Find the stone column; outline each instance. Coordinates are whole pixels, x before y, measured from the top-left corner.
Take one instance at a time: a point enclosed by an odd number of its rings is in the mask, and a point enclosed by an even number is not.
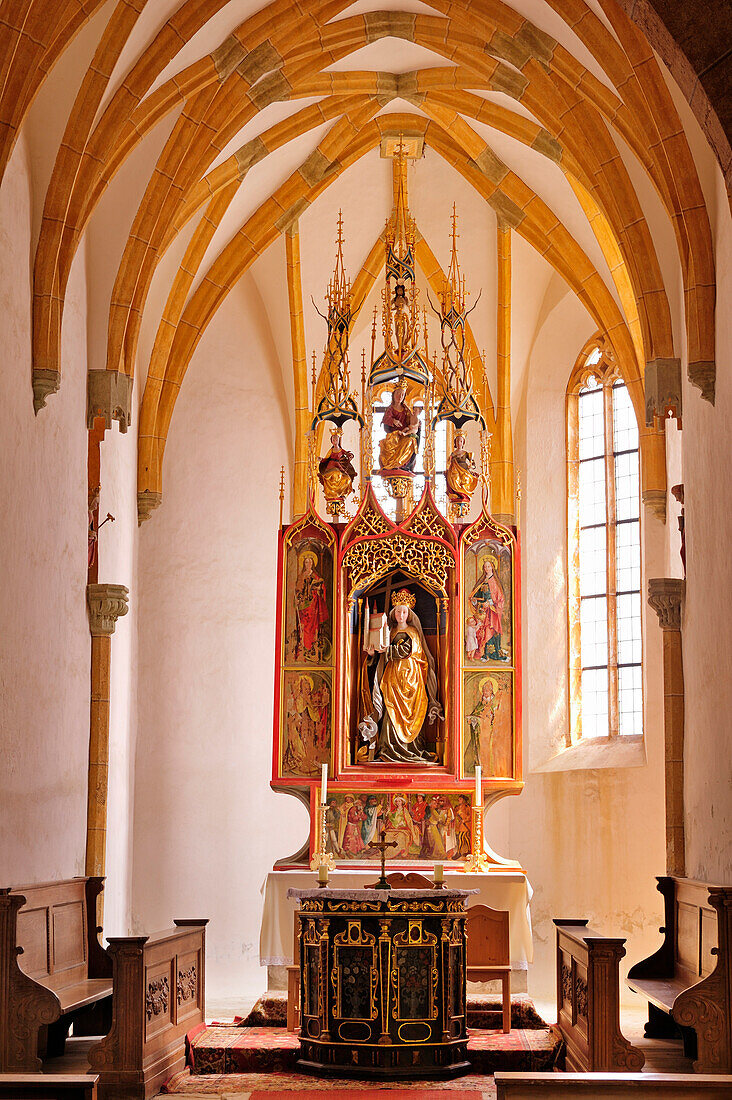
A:
[[[87,600],[92,641],[91,650],[91,687],[87,830],[85,872],[87,876],[103,876],[105,871],[109,742],[109,721],[111,636],[114,632],[117,618],[127,613],[128,589],[122,585],[104,583],[87,585]],[[101,894],[98,900],[97,920],[101,925]]]
[[[667,874],[685,875],[683,754],[684,750],[684,687],[681,632],[681,614],[685,588],[685,581],[673,578],[657,578],[648,580],[648,602],[657,614],[663,637],[664,730],[665,734],[665,785]]]

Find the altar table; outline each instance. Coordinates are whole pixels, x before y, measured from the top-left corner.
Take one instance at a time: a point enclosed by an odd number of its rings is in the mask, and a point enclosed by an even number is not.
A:
[[[477,889],[478,893],[472,897],[471,903],[487,905],[497,910],[508,910],[512,969],[526,971],[533,958],[532,928],[529,904],[533,891],[524,873],[511,871],[476,873],[452,872],[445,866],[445,884],[447,888]],[[294,914],[297,902],[287,896],[290,889],[307,889],[316,885],[316,876],[311,870],[285,870],[270,872],[262,886],[264,905],[260,939],[260,962],[262,966],[280,967],[292,964]],[[330,873],[330,887],[334,889],[357,889],[377,880],[378,867],[362,870],[337,870]],[[430,872],[420,868],[422,874]]]
[[[380,1077],[451,1077],[468,1072],[467,1047],[465,898],[473,890],[353,889],[317,889],[289,890],[289,897],[299,901],[300,935],[300,1068],[308,1072]]]

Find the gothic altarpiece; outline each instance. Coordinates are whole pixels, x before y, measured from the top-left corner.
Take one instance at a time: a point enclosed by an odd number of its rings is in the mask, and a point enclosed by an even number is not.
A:
[[[477,787],[481,804],[522,791],[521,705],[520,568],[516,531],[498,523],[489,515],[489,436],[474,377],[477,365],[468,351],[465,280],[459,268],[454,212],[452,260],[437,306],[429,302],[439,322],[440,346],[435,355],[428,348],[426,313],[419,310],[415,255],[416,230],[406,202],[406,160],[398,153],[395,163],[395,204],[386,227],[380,349],[375,312],[370,363],[363,362],[360,397],[351,390],[348,344],[353,321],[350,286],[344,271],[340,220],[334,276],[328,289],[327,337],[321,372],[313,381],[306,514],[280,531],[273,769],[272,788],[294,794],[309,807],[311,826],[308,844],[277,867],[315,866],[324,858],[331,867],[356,867],[379,861],[372,845],[385,829],[390,860],[401,866],[444,863],[457,869],[488,869],[517,864],[494,855],[482,839],[482,812],[476,813]],[[435,472],[435,438],[442,424],[449,433],[444,472]],[[342,445],[346,423],[357,428],[361,451],[357,458]],[[465,424],[481,433],[478,460],[466,449]],[[387,490],[393,516],[379,503],[376,486]],[[327,799],[321,805],[321,772],[327,766]],[[473,497],[481,503],[477,520],[467,521]],[[447,508],[437,507],[437,490],[446,491]],[[353,492],[360,472],[360,495]]]

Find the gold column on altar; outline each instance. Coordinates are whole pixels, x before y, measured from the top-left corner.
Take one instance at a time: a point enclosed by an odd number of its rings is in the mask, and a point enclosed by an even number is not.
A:
[[[497,521],[508,526],[515,525],[515,500],[514,469],[511,412],[511,339],[512,249],[511,228],[499,217],[497,224],[497,249],[498,267],[497,290],[497,380],[496,403],[496,430],[491,455],[491,511]]]

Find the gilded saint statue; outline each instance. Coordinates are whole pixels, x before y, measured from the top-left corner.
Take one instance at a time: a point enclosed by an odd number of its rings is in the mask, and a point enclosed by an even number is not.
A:
[[[385,411],[382,423],[386,434],[380,442],[380,471],[401,471],[411,473],[416,466],[420,435],[420,427],[418,415],[406,402],[406,389],[401,383],[397,383],[393,391],[391,404]]]
[[[439,700],[434,658],[427,645],[419,618],[414,611],[415,595],[406,589],[392,594],[392,608],[389,618],[389,642],[380,651],[371,694],[371,711],[358,726],[365,741],[376,747],[375,759],[381,761],[406,762],[430,761],[434,759],[424,748],[423,727],[445,716]],[[368,651],[372,656],[376,650],[372,645]]]
[[[353,491],[353,482],[356,477],[356,471],[352,464],[353,453],[342,448],[342,433],[339,428],[334,428],[330,433],[331,446],[329,451],[319,462],[318,477],[323,488],[326,501],[329,505],[343,502]]]
[[[466,436],[461,430],[455,434],[453,450],[450,457],[446,474],[448,500],[455,504],[468,505],[478,484],[480,476],[475,464],[472,453],[465,449]]]

